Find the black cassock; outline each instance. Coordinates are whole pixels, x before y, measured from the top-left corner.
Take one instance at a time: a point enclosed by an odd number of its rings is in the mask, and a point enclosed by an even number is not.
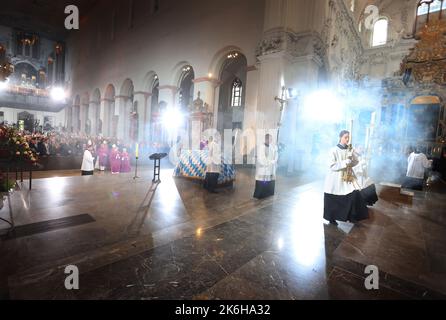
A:
[[[372,206],[379,200],[377,194],[375,184],[372,184],[365,188],[360,191],[362,197],[367,205],[368,206]]]
[[[332,194],[324,193],[324,219],[331,221],[335,220],[342,221],[346,221],[355,222],[367,219],[369,217],[367,205],[360,191],[356,190],[351,193],[346,195],[336,195]]]
[[[352,161],[347,158],[351,156],[346,146],[339,145],[331,150],[330,163],[330,169],[325,181],[324,192],[324,219],[331,221],[345,221],[356,222],[368,218],[368,213],[367,202],[373,202],[372,196],[369,200],[365,199],[366,194],[362,195],[361,191],[373,193],[373,189],[364,189],[360,191],[356,189],[354,184],[350,182],[344,181],[343,175],[348,166]],[[353,162],[358,162],[355,157]]]
[[[256,180],[255,190],[254,194],[254,198],[261,199],[274,195],[275,187],[275,182],[274,180],[270,181],[264,181]]]

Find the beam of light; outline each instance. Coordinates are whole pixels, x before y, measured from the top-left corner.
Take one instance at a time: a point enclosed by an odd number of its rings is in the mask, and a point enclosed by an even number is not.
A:
[[[54,87],[53,89],[52,87],[50,94],[52,99],[56,101],[64,101],[64,100],[66,96],[64,89],[60,87]]]
[[[339,96],[333,92],[329,90],[319,90],[309,94],[304,100],[302,113],[304,118],[309,120],[322,122],[335,123],[342,121],[344,114],[344,108],[343,103]]]
[[[9,78],[7,78],[3,81],[0,81],[0,91],[4,90],[8,88]]]
[[[169,131],[174,131],[178,129],[182,126],[184,120],[184,116],[182,112],[177,108],[168,108],[163,112],[162,117],[162,123],[165,128]]]

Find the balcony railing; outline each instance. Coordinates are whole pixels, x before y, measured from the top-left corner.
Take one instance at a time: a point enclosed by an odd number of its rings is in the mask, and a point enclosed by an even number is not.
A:
[[[61,110],[66,106],[66,102],[57,102],[52,99],[49,95],[48,90],[33,88],[24,87],[13,85],[9,85],[8,87],[0,91],[0,107],[5,107],[25,109],[33,110],[57,112]]]

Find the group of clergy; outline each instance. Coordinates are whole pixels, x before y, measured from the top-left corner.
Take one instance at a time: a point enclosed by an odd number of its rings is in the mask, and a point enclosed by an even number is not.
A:
[[[104,171],[109,168],[112,174],[126,173],[131,171],[130,156],[126,148],[123,148],[121,152],[118,147],[114,143],[110,150],[106,140],[102,142],[97,151],[99,164],[98,162],[100,172],[101,171]]]
[[[81,167],[82,175],[93,175],[95,168],[101,171],[110,170],[112,174],[127,173],[131,171],[130,156],[126,148],[122,148],[122,152],[114,143],[110,149],[106,141],[102,141],[104,142],[95,150],[91,142],[89,141],[85,150]]]

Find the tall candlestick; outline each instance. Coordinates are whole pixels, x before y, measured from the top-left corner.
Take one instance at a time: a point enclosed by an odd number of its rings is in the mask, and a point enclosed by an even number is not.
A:
[[[352,141],[353,141],[352,137],[353,133],[353,121],[355,120],[351,119],[350,128],[350,145],[352,145]]]

